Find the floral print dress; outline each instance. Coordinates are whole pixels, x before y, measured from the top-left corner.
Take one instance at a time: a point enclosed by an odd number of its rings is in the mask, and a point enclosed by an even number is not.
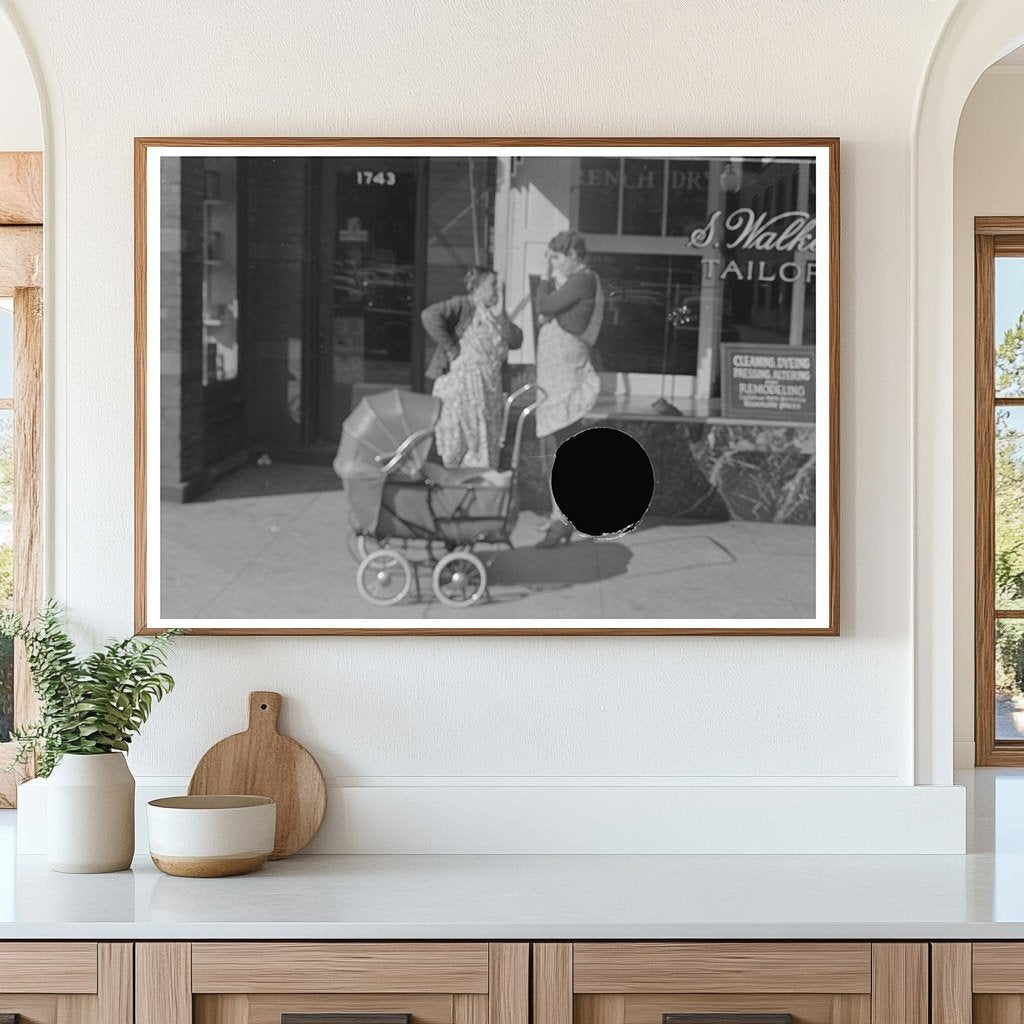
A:
[[[436,449],[446,467],[495,467],[498,461],[503,404],[502,391],[502,368],[508,353],[508,346],[494,317],[479,308],[459,340],[460,354],[452,361],[449,371],[436,379],[432,395],[442,400],[442,410],[435,428]]]

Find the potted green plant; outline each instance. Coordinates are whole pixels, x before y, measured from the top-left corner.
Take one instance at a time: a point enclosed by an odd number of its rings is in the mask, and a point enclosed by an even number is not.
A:
[[[169,641],[177,630],[146,638],[135,637],[113,642],[84,657],[78,657],[57,605],[51,601],[36,618],[26,623],[11,611],[0,613],[0,635],[23,641],[33,685],[41,706],[38,721],[11,732],[18,749],[12,766],[36,757],[37,774],[47,778],[47,858],[51,869],[67,872],[104,872],[129,868],[134,852],[134,779],[123,756],[133,736],[151,714],[153,704],[173,689],[173,678],[163,670]]]

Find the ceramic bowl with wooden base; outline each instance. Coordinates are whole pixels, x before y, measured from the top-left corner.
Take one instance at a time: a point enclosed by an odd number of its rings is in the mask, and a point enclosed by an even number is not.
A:
[[[247,873],[261,867],[274,850],[277,804],[269,797],[245,795],[198,795],[162,798],[150,801],[147,810],[150,850],[153,863],[166,874],[188,877],[223,877]]]

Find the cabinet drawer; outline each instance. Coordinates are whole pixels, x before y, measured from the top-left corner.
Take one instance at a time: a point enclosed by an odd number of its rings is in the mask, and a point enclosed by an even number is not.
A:
[[[0,942],[0,1018],[18,1016],[23,1024],[132,1024],[132,947],[130,943],[50,942]]]
[[[576,943],[573,952],[573,985],[575,993],[641,993],[674,992],[740,993],[871,993],[871,948],[869,943]]]
[[[859,942],[591,942],[585,943],[539,943],[534,946],[533,976],[534,1024],[928,1024],[928,949],[923,943],[877,944]]]
[[[192,945],[192,990],[196,993],[349,993],[372,992],[442,993],[488,993],[489,952],[487,943],[411,943],[196,943]]]
[[[529,1024],[529,946],[524,943],[443,942],[204,942],[200,943],[140,943],[136,948],[137,1024],[406,1024]]]
[[[0,993],[41,993],[92,994],[97,992],[98,974],[96,942],[0,942]]]
[[[932,945],[933,985],[935,996],[934,1024],[1007,1024],[1024,1020],[1024,943],[1008,942],[979,942],[975,943],[937,943]]]
[[[991,943],[973,943],[972,968],[972,988],[974,993],[1003,994],[1024,994],[1024,943],[991,942]]]

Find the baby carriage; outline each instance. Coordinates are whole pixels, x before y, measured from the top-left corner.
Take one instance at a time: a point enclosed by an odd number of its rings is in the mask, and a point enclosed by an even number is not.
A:
[[[501,456],[497,467],[449,469],[427,461],[441,409],[440,399],[396,388],[364,398],[344,423],[334,469],[344,482],[360,561],[356,573],[357,589],[363,598],[374,605],[391,606],[403,600],[414,586],[421,599],[418,567],[430,568],[432,589],[438,600],[451,607],[472,606],[487,593],[487,566],[473,550],[477,544],[512,545],[511,537],[518,515],[516,485],[525,421],[547,395],[531,382],[512,393],[505,402],[501,433],[501,454],[505,455],[509,426],[517,400],[532,391],[534,397],[518,411],[511,454],[506,467]]]

